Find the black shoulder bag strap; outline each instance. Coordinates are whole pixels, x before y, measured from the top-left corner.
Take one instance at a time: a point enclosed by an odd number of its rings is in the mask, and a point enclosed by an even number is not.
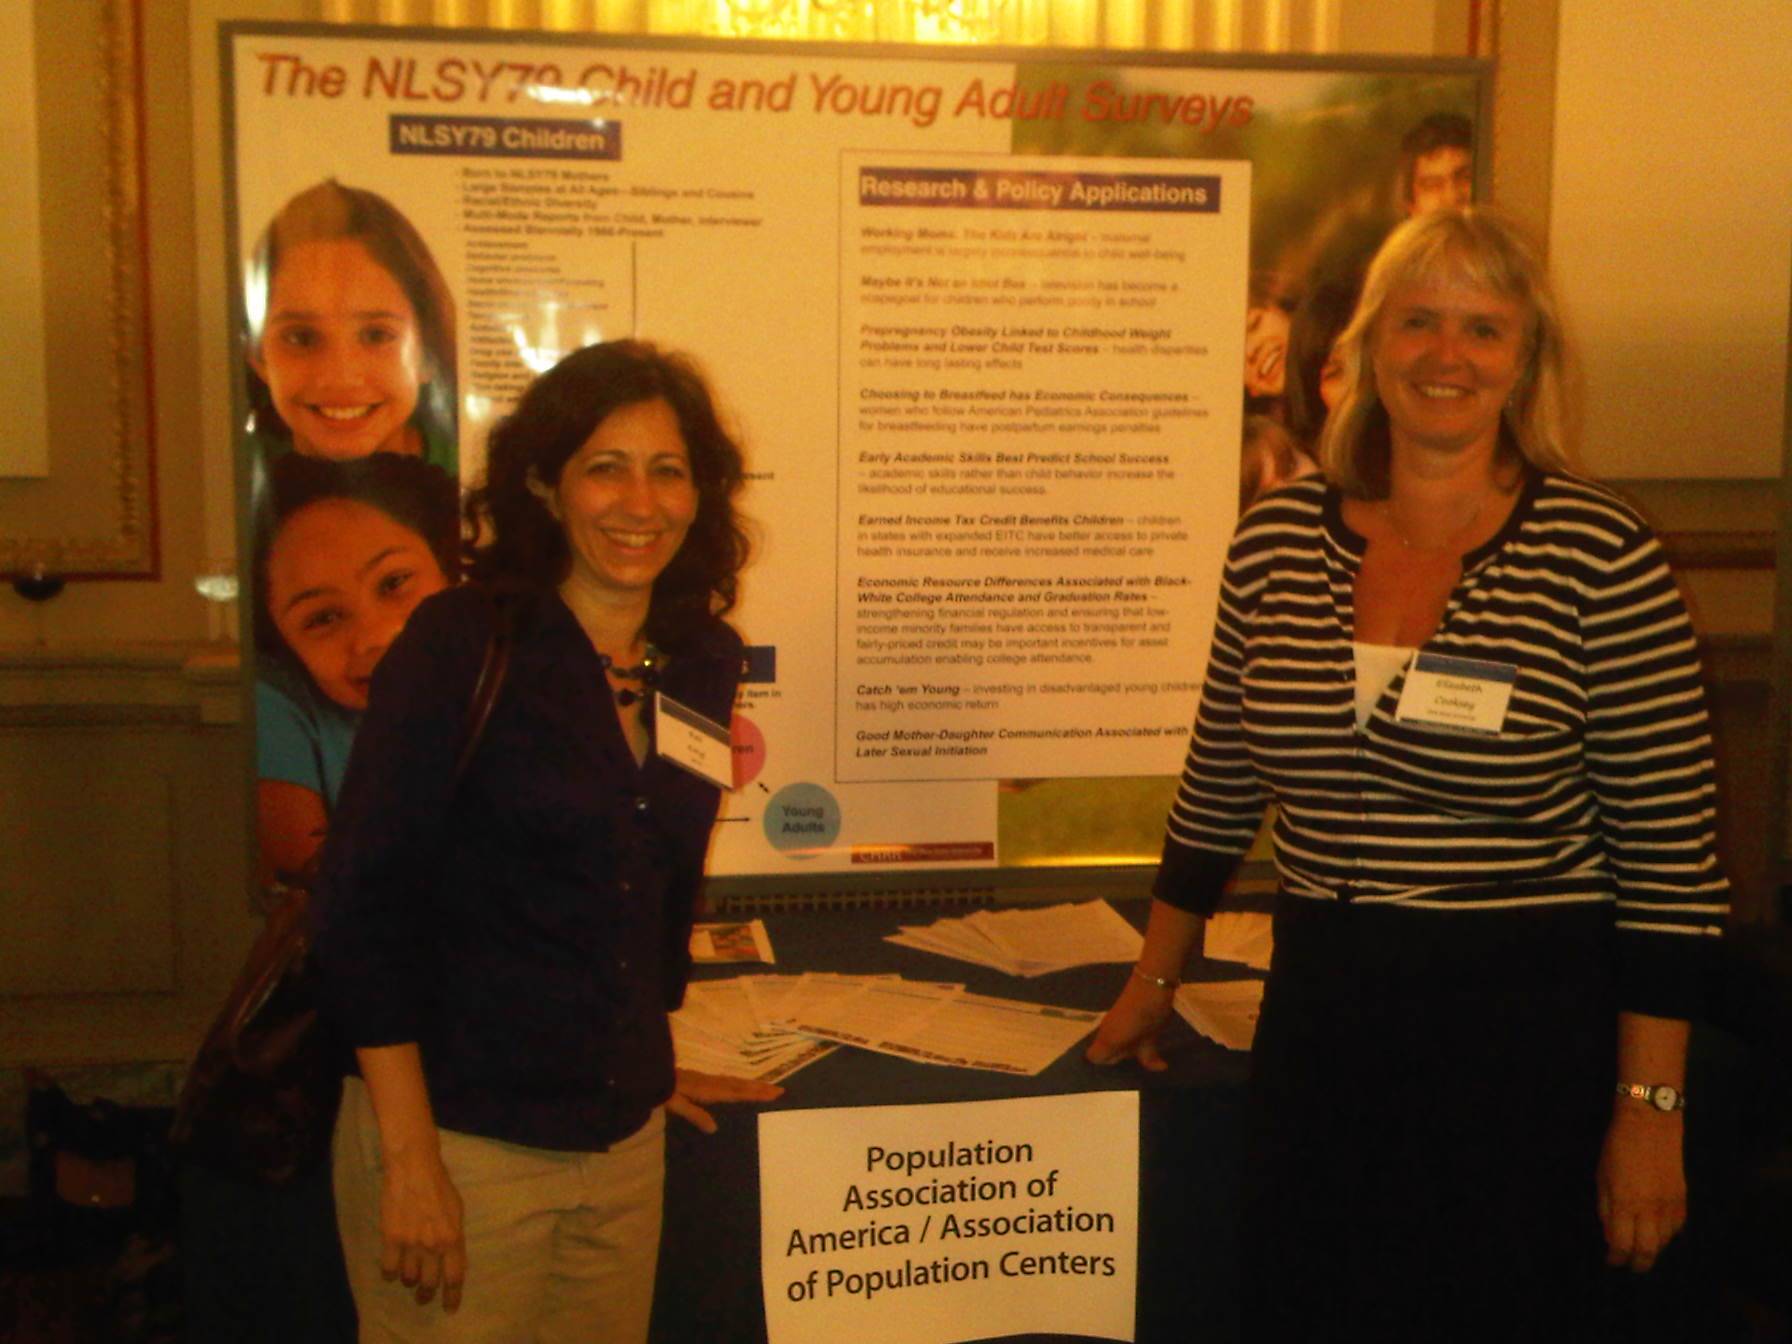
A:
[[[262,1016],[281,984],[302,975],[310,944],[309,881],[287,887],[268,913],[268,922],[254,943],[223,1006],[210,1027],[183,1086],[171,1132],[174,1142],[186,1142],[222,1078],[232,1070],[265,1078],[275,1077],[300,1051],[301,1041],[312,1032],[317,1013],[306,994],[302,1007],[273,1023]],[[505,679],[515,638],[517,601],[505,594],[493,598],[492,625],[481,668],[466,709],[454,780],[457,787],[482,736]]]
[[[482,664],[466,709],[461,737],[462,743],[455,767],[454,782],[459,785],[480,742],[504,682],[515,640],[516,600],[507,594],[495,594],[493,598],[492,625]]]

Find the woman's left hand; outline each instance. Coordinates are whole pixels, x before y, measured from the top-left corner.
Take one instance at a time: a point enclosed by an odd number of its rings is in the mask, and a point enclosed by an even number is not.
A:
[[[1660,1253],[1685,1223],[1687,1190],[1683,1162],[1683,1115],[1650,1110],[1635,1102],[1620,1102],[1608,1128],[1598,1172],[1598,1206],[1608,1248],[1607,1263],[1641,1273],[1650,1269]]]
[[[774,1084],[724,1075],[709,1074],[677,1068],[674,1094],[664,1103],[669,1114],[682,1118],[704,1133],[714,1134],[718,1123],[705,1106],[721,1103],[771,1101],[781,1096],[784,1089]]]

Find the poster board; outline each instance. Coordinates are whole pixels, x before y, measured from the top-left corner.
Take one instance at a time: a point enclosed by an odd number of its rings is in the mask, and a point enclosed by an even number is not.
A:
[[[1225,544],[1240,503],[1241,442],[1281,412],[1291,321],[1340,256],[1360,257],[1406,208],[1401,139],[1430,118],[1487,126],[1488,72],[1479,62],[1218,60],[1042,51],[914,49],[237,24],[222,31],[244,490],[256,493],[282,457],[349,455],[395,446],[463,482],[478,478],[486,433],[532,376],[587,342],[636,335],[694,355],[746,449],[756,555],[730,619],[751,647],[733,726],[737,787],[724,798],[709,867],[725,883],[776,887],[991,885],[1018,872],[1141,874],[1151,865],[1196,702]],[[406,283],[414,347],[398,428],[381,421],[379,392],[328,409],[306,448],[304,394],[284,395],[263,320],[280,277],[257,246],[272,221],[330,182],[377,193],[430,257]],[[263,623],[258,704],[263,723],[313,716],[339,751],[354,727],[353,687],[333,698]],[[1472,142],[1457,155],[1464,193],[1476,169]]]

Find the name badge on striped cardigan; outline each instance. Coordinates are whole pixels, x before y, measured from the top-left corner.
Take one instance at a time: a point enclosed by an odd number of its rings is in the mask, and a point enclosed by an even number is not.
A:
[[[1413,656],[1395,713],[1396,720],[1472,732],[1497,733],[1503,725],[1518,670],[1512,664],[1448,656],[1420,651]]]

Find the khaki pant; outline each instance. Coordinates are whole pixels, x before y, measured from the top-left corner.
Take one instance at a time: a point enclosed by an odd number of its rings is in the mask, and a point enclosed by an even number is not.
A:
[[[440,1137],[443,1160],[462,1199],[468,1270],[461,1305],[452,1315],[440,1306],[440,1294],[421,1307],[401,1281],[386,1282],[380,1271],[379,1203],[382,1183],[377,1126],[364,1084],[352,1077],[346,1087],[334,1142],[334,1175],[338,1218],[363,1344],[476,1344],[639,1344],[647,1335],[661,1223],[664,1147],[664,1115],[659,1110],[641,1130],[602,1153],[569,1153],[533,1148],[442,1130]]]

